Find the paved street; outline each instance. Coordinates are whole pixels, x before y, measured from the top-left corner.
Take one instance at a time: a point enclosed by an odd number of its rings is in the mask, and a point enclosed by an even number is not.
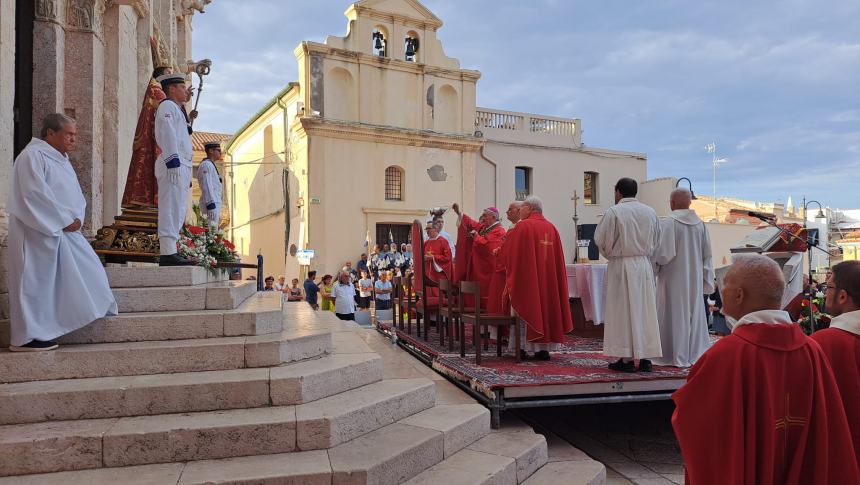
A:
[[[537,426],[549,429],[593,458],[604,463],[607,468],[607,484],[671,485],[684,483],[683,461],[669,421],[674,408],[672,401],[655,402],[620,404],[609,404],[530,409],[517,412],[520,417]]]

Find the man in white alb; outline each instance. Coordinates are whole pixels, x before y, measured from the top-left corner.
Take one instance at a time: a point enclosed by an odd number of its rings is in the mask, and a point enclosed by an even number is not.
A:
[[[59,345],[53,340],[108,315],[115,315],[118,309],[104,270],[95,252],[80,231],[85,217],[86,202],[67,154],[75,146],[76,124],[72,118],[56,113],[45,116],[39,139],[34,137],[15,160],[9,201],[8,272],[12,351],[43,351],[56,349]]]
[[[222,186],[223,182],[216,165],[222,158],[221,142],[208,142],[203,145],[206,152],[206,158],[203,159],[198,167],[197,176],[198,181],[201,192],[199,203],[200,210],[205,212],[208,223],[211,228],[215,229],[219,228],[222,203]]]
[[[615,190],[616,205],[607,209],[595,232],[594,240],[601,254],[609,260],[606,277],[607,287],[607,302],[605,316],[604,355],[618,357],[618,361],[609,365],[610,369],[627,372],[636,372],[634,358],[640,359],[639,371],[651,372],[651,359],[662,355],[656,306],[656,290],[652,260],[659,241],[659,220],[654,210],[636,199],[638,185],[634,179],[622,178],[616,183]]]
[[[191,140],[191,127],[183,105],[188,100],[188,92],[183,74],[169,74],[158,78],[167,97],[158,107],[155,119],[155,140],[162,152],[156,160],[155,171],[158,187],[158,232],[161,256],[159,262],[160,266],[173,266],[191,265],[195,264],[177,254],[177,243],[185,218],[190,189],[193,150]]]
[[[653,360],[655,364],[682,367],[689,367],[709,348],[710,344],[704,296],[714,292],[714,273],[708,229],[694,211],[689,209],[692,202],[692,194],[688,189],[678,188],[671,193],[670,200],[671,213],[669,217],[661,220],[661,241],[654,258],[657,268],[657,305],[662,357]]]

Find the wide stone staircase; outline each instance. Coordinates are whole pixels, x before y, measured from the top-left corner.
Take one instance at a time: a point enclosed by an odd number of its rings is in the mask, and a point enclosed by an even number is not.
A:
[[[435,382],[427,378],[386,378],[381,356],[338,335],[356,330],[327,312],[313,312],[306,304],[291,304],[284,310],[278,293],[256,293],[256,281],[224,281],[197,267],[108,267],[107,271],[121,314],[105,318],[62,338],[58,351],[35,353],[12,353],[5,350],[8,329],[0,329],[0,455],[0,484],[365,484],[505,484],[544,483],[535,472],[547,462],[547,441],[529,428],[512,433],[491,433],[489,412],[478,404],[437,404]],[[547,483],[557,481],[564,469],[546,468]]]

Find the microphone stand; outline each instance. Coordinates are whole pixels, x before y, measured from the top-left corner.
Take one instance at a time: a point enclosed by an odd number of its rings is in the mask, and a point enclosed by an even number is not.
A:
[[[812,245],[808,237],[803,237],[798,235],[794,235],[785,228],[779,226],[768,218],[750,213],[749,215],[756,218],[769,225],[778,229],[781,233],[785,233],[788,238],[787,244],[791,244],[792,239],[797,239],[804,243],[807,247],[808,271],[809,284],[812,284],[812,248],[818,249],[829,256],[829,252],[821,248],[816,245]],[[814,296],[813,292],[809,291],[809,296],[807,300],[810,313],[810,322],[813,334],[815,332],[817,324],[813,309],[813,300]],[[808,287],[804,287],[802,291],[805,293],[808,291]],[[807,229],[805,223],[803,229]]]

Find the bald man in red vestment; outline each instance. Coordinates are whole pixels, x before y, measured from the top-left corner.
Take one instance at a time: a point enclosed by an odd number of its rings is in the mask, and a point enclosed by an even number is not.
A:
[[[438,229],[432,220],[428,220],[425,231],[428,238],[424,241],[424,270],[427,277],[434,281],[438,282],[444,279],[451,279],[453,274],[452,259],[449,242],[444,238],[439,235]],[[428,298],[438,298],[439,294],[439,287],[427,287],[426,292]]]
[[[687,484],[838,484],[857,483],[859,471],[846,417],[834,375],[820,346],[805,335],[780,306],[786,284],[779,265],[770,258],[759,255],[738,255],[726,276],[721,291],[723,307],[733,334],[721,339],[692,366],[686,384],[673,395],[676,406],[672,422],[686,466]]]
[[[539,360],[549,360],[551,351],[564,341],[564,335],[573,329],[569,303],[563,250],[558,231],[542,214],[542,201],[534,196],[529,196],[523,203],[519,214],[521,218],[514,229],[508,232],[502,253],[505,259],[507,292],[513,309],[526,325],[525,352],[535,352],[534,359]]]
[[[832,274],[828,277],[825,298],[826,311],[834,316],[829,328],[814,333],[811,338],[819,343],[827,357],[837,381],[853,438],[856,453],[860,463],[860,261],[843,261],[832,268]]]
[[[481,308],[494,314],[490,307],[499,308],[504,286],[504,278],[494,278],[498,271],[504,271],[504,267],[497,261],[496,253],[504,241],[506,233],[499,220],[499,211],[493,207],[484,210],[478,222],[461,212],[458,203],[453,203],[452,208],[458,216],[457,254],[455,264],[456,274],[454,280],[476,281],[480,282],[481,298]],[[474,301],[465,300],[466,306],[473,306]]]

